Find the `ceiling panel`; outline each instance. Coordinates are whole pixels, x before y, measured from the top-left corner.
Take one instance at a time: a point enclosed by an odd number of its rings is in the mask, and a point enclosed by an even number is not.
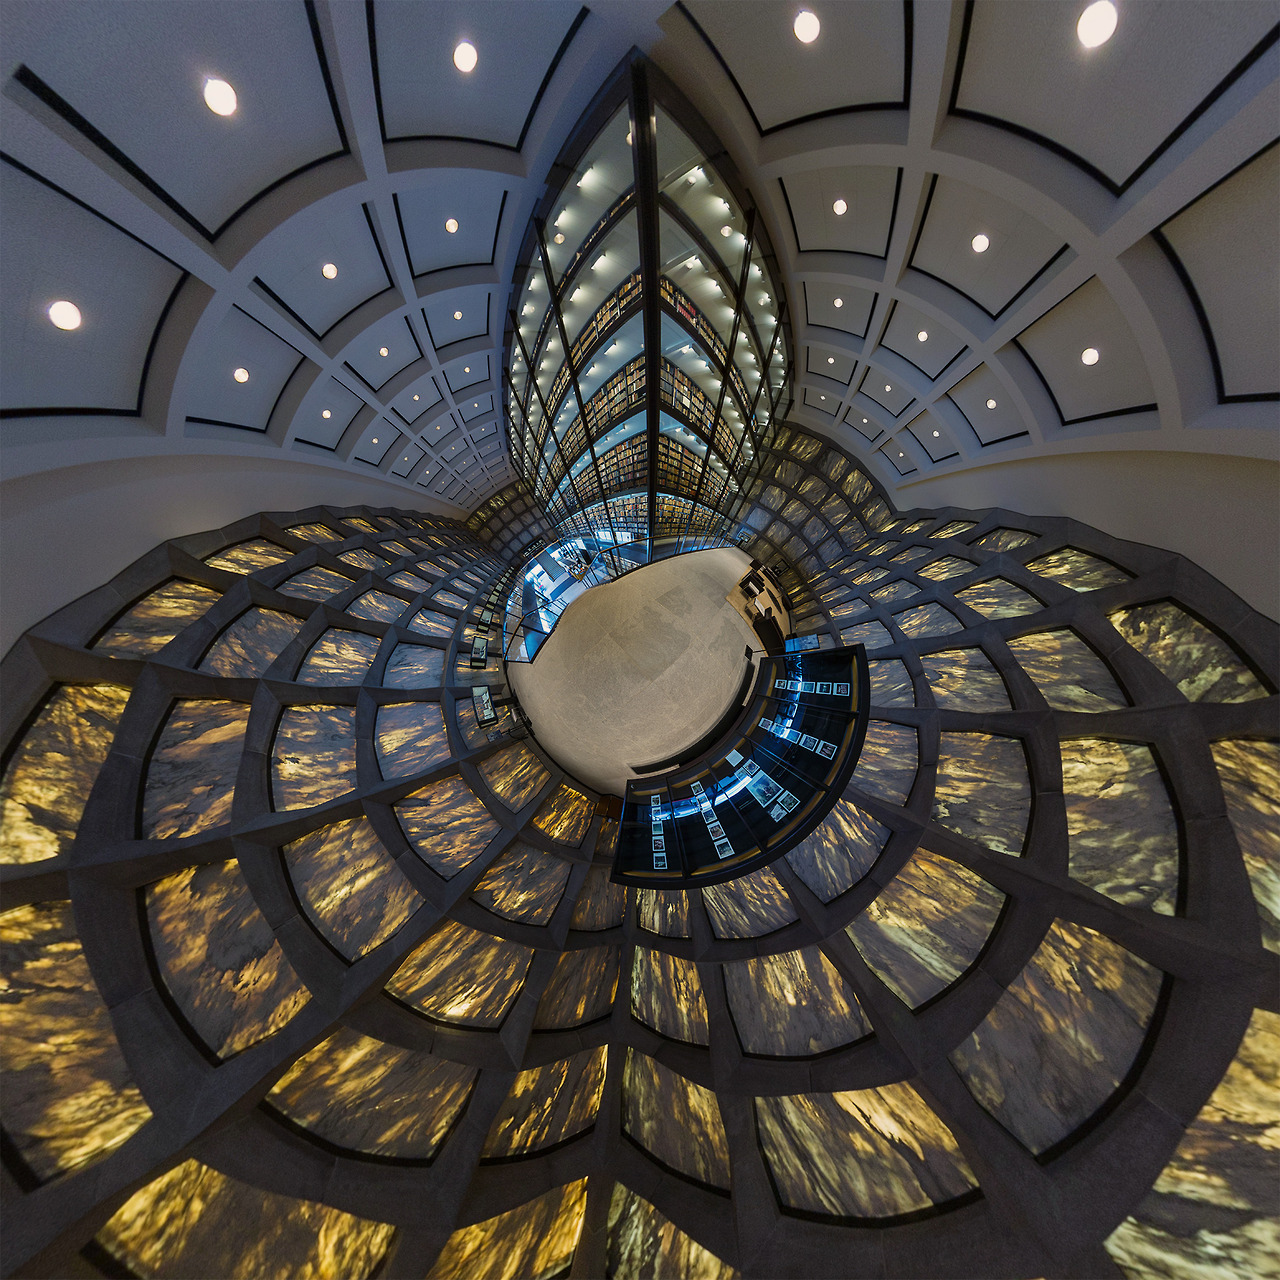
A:
[[[859,388],[859,393],[866,396],[895,417],[899,416],[912,401],[913,395],[909,388],[894,375],[888,374],[879,368],[872,366],[867,369],[862,378]]]
[[[345,361],[368,385],[376,390],[405,368],[422,358],[422,352],[411,326],[404,315],[389,315],[369,326],[345,353]]]
[[[854,286],[828,283],[824,281],[804,281],[803,286],[807,320],[809,324],[840,330],[857,337],[865,337],[871,313],[877,295],[872,291]]]
[[[442,372],[449,390],[455,394],[464,389],[488,381],[490,377],[490,358],[488,354],[483,353],[475,356],[461,357],[442,366]]]
[[[827,250],[860,253],[882,259],[887,253],[901,170],[880,166],[846,166],[837,168],[811,170],[787,176],[782,183],[800,251]],[[842,215],[835,213],[838,201],[844,201],[846,212]]]
[[[927,410],[908,423],[908,430],[931,460],[936,463],[959,455],[959,449],[951,428],[931,410]]]
[[[494,413],[494,398],[491,392],[473,398],[464,400],[459,404],[459,412],[465,425],[477,419]]]
[[[232,307],[203,344],[202,358],[185,405],[187,418],[265,432],[272,409],[283,387],[302,359],[300,353],[237,307]],[[238,382],[233,375],[238,367],[249,373],[248,381]]]
[[[967,348],[964,341],[940,322],[902,300],[896,300],[894,304],[880,345],[907,360],[931,378],[935,378]]]
[[[335,379],[322,380],[309,394],[295,416],[293,429],[297,439],[331,449],[336,447],[343,433],[366,403],[359,396]]]
[[[399,190],[395,203],[406,251],[415,277],[450,267],[469,265],[490,265],[493,261],[497,234],[507,192],[507,179],[504,175],[486,174],[474,171],[442,170],[432,172],[430,184]],[[451,222],[457,222],[457,230],[451,233],[447,228]]]
[[[828,349],[821,346],[811,346],[806,349],[805,358],[806,372],[835,380],[847,386],[852,376],[855,365],[853,357],[834,349]]]
[[[472,286],[440,292],[428,298],[422,308],[430,339],[437,350],[466,339],[489,336],[492,301],[492,290],[484,286]]]
[[[988,366],[983,363],[949,391],[949,397],[965,417],[981,444],[988,445],[1027,435],[1027,427],[1014,405],[1008,389]]]
[[[379,467],[388,453],[398,445],[405,437],[384,419],[379,419],[370,424],[364,431],[352,451],[353,459]]]
[[[821,392],[813,388],[805,387],[803,391],[802,403],[807,407],[821,414],[833,417],[838,411],[842,398],[836,393]]]
[[[895,439],[884,443],[878,451],[888,462],[891,467],[901,476],[910,475],[918,469],[909,451],[905,444]]]
[[[411,383],[391,401],[391,407],[409,424],[413,424],[440,403],[443,398],[432,375],[424,374],[421,378]]]

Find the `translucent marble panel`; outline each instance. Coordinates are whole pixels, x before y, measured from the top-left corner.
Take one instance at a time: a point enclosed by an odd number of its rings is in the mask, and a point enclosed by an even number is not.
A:
[[[888,526],[891,522],[892,518],[886,503],[883,499],[877,497],[864,508],[863,515],[865,522],[869,528],[879,531]]]
[[[234,789],[250,708],[245,704],[224,701],[184,700],[175,703],[167,718],[146,770],[141,833],[151,839],[192,836],[230,820]]]
[[[442,590],[435,593],[432,599],[434,603],[450,608],[459,609],[465,609],[467,601],[466,597],[447,590]]]
[[[451,617],[423,608],[405,623],[408,629],[426,635],[447,638],[452,636],[457,620]]]
[[[728,1190],[730,1181],[727,1141],[716,1096],[711,1091],[688,1080],[646,1056],[628,1048],[623,1081],[623,1130],[661,1163],[697,1181]]]
[[[508,1096],[492,1122],[482,1152],[482,1158],[499,1158],[531,1153],[570,1139],[594,1126],[604,1084],[607,1054],[606,1046],[581,1051],[569,1058],[519,1073]]]
[[[829,902],[861,879],[872,867],[889,835],[888,829],[868,816],[847,800],[840,799],[817,828],[784,857],[802,881],[824,902]]]
[[[361,517],[349,516],[344,518],[345,522],[360,531],[375,534],[381,531],[378,526]]]
[[[35,863],[69,853],[88,797],[112,743],[130,691],[124,687],[106,684],[93,686],[67,685],[57,687],[46,701],[12,753],[0,784],[0,863]]]
[[[846,628],[840,632],[842,645],[863,644],[869,652],[886,647],[893,643],[893,639],[889,632],[881,623],[872,621]]]
[[[450,776],[427,786],[392,806],[406,838],[415,852],[434,870],[447,879],[458,873],[485,850],[500,828],[479,800],[460,777]]]
[[[298,899],[321,934],[345,957],[354,960],[390,938],[410,917],[423,901],[379,840],[367,818],[361,817],[322,827],[283,847],[283,856]]]
[[[872,490],[871,482],[861,471],[854,470],[849,473],[844,485],[844,491],[850,502],[856,505],[862,504],[870,497]]]
[[[351,790],[356,783],[356,757],[354,736],[355,708],[336,706],[290,706],[283,710],[273,743],[271,787],[273,806],[276,810],[304,808],[326,802]]]
[[[856,1041],[872,1031],[854,994],[819,948],[813,946],[761,958],[724,963],[723,971],[729,1006],[744,1053],[765,1056],[810,1056]]]
[[[1131,578],[1130,574],[1110,563],[1074,548],[1069,547],[1036,559],[1028,563],[1027,568],[1038,575],[1055,581],[1078,592],[1089,591],[1127,581]]]
[[[923,1209],[967,1193],[978,1183],[947,1127],[909,1084],[890,1084],[877,1088],[829,1094],[815,1093],[755,1099],[760,1140],[783,1207],[833,1217],[886,1218]]]
[[[598,931],[622,925],[625,912],[625,889],[620,885],[612,883],[609,878],[609,869],[602,867],[592,867],[588,873],[574,907],[570,928],[586,931]]]
[[[946,556],[921,567],[916,571],[919,575],[935,581],[942,581],[965,574],[976,567],[973,563],[960,557]]]
[[[1094,738],[1061,742],[1063,785],[1069,840],[1069,871],[1073,878],[1122,904],[1147,908],[1166,915],[1175,914],[1179,879],[1179,850],[1178,829],[1168,793],[1151,749],[1142,744]]]
[[[404,570],[392,575],[388,578],[390,582],[416,592],[424,592],[432,585],[424,579],[411,572]]]
[[[956,600],[992,620],[1035,613],[1043,608],[1041,602],[1029,593],[1003,578],[995,578],[972,586],[956,593]]]
[[[500,916],[532,925],[545,925],[550,921],[563,895],[570,875],[571,864],[517,840],[487,871],[474,892],[473,899],[482,906]]]
[[[564,952],[559,958],[538,1005],[533,1024],[533,1030],[565,1030],[607,1016],[612,1009],[619,976],[621,948],[616,946],[594,946],[580,950]]]
[[[449,758],[450,751],[441,708],[437,703],[414,702],[383,705],[377,709],[375,724],[375,743],[380,771],[386,779],[402,778],[422,772]]]
[[[1160,990],[1160,972],[1106,937],[1081,926],[1057,920],[1029,962],[974,1032],[949,1055],[974,1097],[1035,1154],[1048,1149],[1089,1118],[1123,1081],[1143,1042]]]
[[[504,804],[513,811],[521,810],[549,781],[550,775],[532,751],[520,743],[513,743],[481,761],[478,766],[482,778]]]
[[[829,612],[832,619],[836,626],[840,626],[846,622],[866,614],[870,609],[870,605],[865,601],[858,599],[852,599],[832,607]]]
[[[494,706],[497,717],[496,723],[481,725],[477,721],[472,701],[463,697],[455,703],[456,723],[468,750],[473,750],[503,734],[509,734],[515,726],[509,707]],[[484,678],[487,672],[475,671],[472,675],[481,677],[476,683],[491,683]]]
[[[1070,629],[1060,629],[1007,640],[1010,651],[1034,682],[1051,707],[1058,710],[1090,712],[1121,708],[1128,705],[1123,693],[1106,665],[1088,644]]]
[[[409,956],[387,984],[387,992],[430,1018],[454,1025],[491,1030],[500,1026],[523,985],[533,953],[529,948],[476,931],[447,919]]]
[[[994,928],[1006,896],[963,865],[920,848],[916,851],[887,887],[845,930],[877,976],[906,1004],[915,1009],[944,990],[974,963]]]
[[[932,554],[933,548],[926,546],[915,546],[902,551],[891,557],[892,562],[900,564],[908,564]]]
[[[375,621],[394,622],[407,608],[406,602],[396,597],[377,591],[370,591],[357,598],[347,606],[347,612],[359,617]]]
[[[641,889],[637,893],[637,921],[641,928],[667,937],[689,937],[688,896],[682,891],[668,891]]]
[[[520,1280],[524,1277],[544,1278],[563,1275],[568,1269],[581,1232],[585,1212],[587,1179],[583,1179],[546,1193],[517,1208],[452,1233],[425,1280]]]
[[[894,616],[894,623],[906,636],[917,639],[954,633],[963,629],[963,624],[949,611],[939,604],[932,603],[911,608]]]
[[[211,567],[246,574],[280,563],[290,558],[294,553],[265,539],[257,538],[233,545],[214,555],[205,558],[205,563]]]
[[[770,868],[765,867],[733,880],[703,889],[703,901],[716,938],[740,938],[761,936],[775,931],[796,920],[798,916],[795,908],[777,876]]]
[[[437,687],[443,684],[444,650],[425,645],[411,644],[399,644],[392,652],[386,664],[382,680],[383,686],[398,688],[422,688]]]
[[[976,733],[942,732],[933,813],[935,821],[994,850],[1018,856],[1022,853],[1030,811],[1030,783],[1025,752],[1021,740]]]
[[[340,1029],[296,1061],[267,1095],[267,1103],[319,1138],[346,1149],[385,1157],[422,1160],[432,1158],[463,1113],[479,1070],[423,1052],[415,1052],[363,1036],[347,1027]]]
[[[1257,906],[1264,945],[1272,951],[1280,952],[1280,742],[1234,739],[1211,744],[1229,814],[1241,849]]]
[[[1223,639],[1176,605],[1165,601],[1121,610],[1109,615],[1109,620],[1122,637],[1145,658],[1158,668],[1190,701],[1239,702],[1266,697],[1268,691]]]
[[[229,1178],[196,1161],[190,1159],[157,1178],[128,1199],[98,1234],[97,1242],[135,1275],[167,1280],[215,1276],[230,1280],[320,1280],[340,1276],[347,1280],[366,1280],[380,1265],[395,1232],[392,1226],[355,1217],[320,1203],[277,1195]]]
[[[938,706],[945,709],[973,712],[1009,710],[1012,705],[1004,681],[987,655],[980,648],[966,648],[921,655],[920,659]]]
[[[882,604],[888,604],[910,598],[920,593],[921,588],[908,582],[900,580],[874,590],[870,594],[872,599]]]
[[[363,549],[353,549],[340,554],[338,558],[348,564],[361,569],[380,572],[390,566],[389,561]]]
[[[1280,1251],[1280,1219],[1276,1214],[1276,1169],[1280,1159],[1280,1136],[1273,1120],[1280,1111],[1280,1015],[1259,1009],[1254,1015],[1232,1066],[1183,1136],[1173,1156],[1142,1203],[1105,1242],[1108,1253],[1128,1276],[1193,1277],[1197,1280],[1233,1280],[1274,1275]]]
[[[893,804],[904,805],[915,779],[918,763],[918,736],[914,727],[873,720],[868,725],[862,752],[852,778],[853,784],[870,794]]]
[[[590,824],[594,806],[586,796],[562,782],[533,815],[532,825],[544,832],[549,838],[573,847],[580,846]]]
[[[290,526],[287,531],[295,537],[314,542],[320,542],[341,541],[345,535],[338,533],[320,522]]]
[[[199,664],[198,670],[223,677],[255,677],[263,674],[283,649],[294,639],[301,627],[301,620],[292,615],[273,610],[254,608],[243,614],[220,634]]]
[[[867,585],[885,578],[893,571],[884,567],[873,567],[850,579],[855,585]]]
[[[638,946],[634,952],[631,980],[631,1011],[634,1017],[660,1033],[673,1039],[701,1045],[709,1044],[708,1013],[696,963],[667,953]]]
[[[221,597],[216,590],[190,582],[172,580],[143,597],[115,621],[90,648],[113,656],[130,657],[143,657],[157,652],[188,626],[203,616]]]
[[[75,927],[70,901],[20,906],[0,915],[0,1065],[5,1083],[0,1107],[5,1133],[29,1169],[42,1181],[91,1163],[117,1148],[151,1117],[121,1053],[106,1009],[96,990]]]
[[[607,1274],[622,1280],[660,1280],[737,1280],[738,1272],[680,1230],[647,1201],[638,1196],[620,1183],[615,1183],[610,1207],[608,1231]]]
[[[189,868],[147,887],[146,910],[153,954],[164,984],[194,1031],[221,1058],[229,1057],[279,1030],[297,1014],[310,998],[258,907],[236,862],[230,861]]]
[[[323,633],[308,652],[295,678],[297,683],[326,686],[362,683],[381,643],[378,637],[344,629],[330,628]]]
[[[1040,535],[1023,530],[1006,527],[1000,527],[984,535],[975,542],[975,546],[994,552],[1006,552],[1015,550],[1036,540]]]
[[[898,659],[875,660],[868,664],[872,706],[899,706],[914,707],[916,703],[913,683],[905,665]]]
[[[932,536],[936,539],[953,538],[975,527],[976,522],[967,520],[953,520],[936,531]]]
[[[276,589],[284,594],[312,600],[323,600],[346,590],[353,585],[351,580],[340,574],[320,566],[315,566],[288,579]]]

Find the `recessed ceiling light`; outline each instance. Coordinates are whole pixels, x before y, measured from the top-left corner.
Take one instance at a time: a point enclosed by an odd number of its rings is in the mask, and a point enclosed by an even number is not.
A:
[[[847,202],[842,198],[835,200],[833,207],[833,211],[838,216],[843,216],[847,211]]]
[[[331,411],[328,409],[324,409],[321,415],[323,419],[327,420],[331,418]]]
[[[205,82],[203,94],[206,105],[214,113],[224,117],[233,114],[237,108],[237,96],[232,86],[224,80],[209,77]]]
[[[843,299],[838,297],[834,299],[833,304],[837,309],[843,307]]]
[[[54,302],[48,309],[47,313],[52,323],[59,329],[69,331],[79,327],[82,320],[81,312],[77,306],[69,301],[60,300]]]
[[[1077,23],[1077,35],[1080,42],[1085,48],[1096,48],[1111,38],[1117,27],[1118,15],[1115,5],[1109,0],[1097,0],[1083,11]]]
[[[453,234],[457,232],[459,227],[458,221],[454,218],[450,217],[445,221],[445,228],[448,233]]]
[[[325,263],[322,267],[322,274],[326,279],[331,280],[335,279],[338,273],[338,269],[335,263]]]
[[[453,54],[454,65],[462,72],[469,73],[474,70],[478,60],[477,50],[473,44],[466,40],[462,40],[455,47]]]
[[[900,457],[898,458],[902,458],[905,456],[904,455],[901,451],[898,456]]]
[[[729,237],[733,231],[730,225],[723,225],[720,230],[721,237]]]
[[[632,131],[629,129],[626,135],[625,141],[628,146],[632,146],[633,140]]]
[[[1090,347],[1083,350],[1080,356],[1082,363],[1088,366],[1092,366],[1098,362],[1100,357],[1097,349]]]
[[[917,337],[918,341],[922,343],[928,340],[928,331],[922,330],[918,332]]]
[[[988,249],[990,244],[989,238],[986,234],[980,233],[973,237],[971,244],[973,251],[977,253],[983,253]]]
[[[801,43],[809,44],[815,41],[820,32],[820,21],[811,10],[801,9],[793,22],[793,30],[796,37]]]
[[[868,419],[864,417],[861,422],[865,425],[868,424]]]
[[[414,394],[413,398],[414,402],[419,401],[420,397],[419,394]]]
[[[239,383],[244,383],[248,381],[250,376],[248,370],[242,367],[238,367],[233,371],[233,379]]]
[[[461,310],[455,310],[452,317],[456,320],[460,320],[463,318],[463,314]]]
[[[565,239],[565,235],[558,231],[554,237],[554,242],[558,245],[564,244]]]
[[[885,384],[885,392],[891,392],[892,388],[891,384]]]
[[[372,443],[374,444],[378,444],[379,442],[379,438],[377,437],[373,437],[372,439]]]
[[[384,346],[379,349],[379,355],[386,358],[389,354],[389,349]]]
[[[825,401],[826,398],[825,395],[820,395],[820,400]]]
[[[938,430],[934,430],[932,434],[934,438],[938,438],[940,436],[940,432]]]
[[[470,373],[471,371],[471,367],[469,366],[464,366],[464,373]]]
[[[986,402],[986,406],[988,410],[996,409],[997,405],[997,401],[993,398],[989,398]]]

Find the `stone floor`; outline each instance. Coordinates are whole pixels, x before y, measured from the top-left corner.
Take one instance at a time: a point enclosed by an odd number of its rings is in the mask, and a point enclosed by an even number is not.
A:
[[[705,735],[727,710],[745,674],[745,649],[761,652],[759,641],[726,597],[748,570],[750,559],[736,548],[716,548],[655,563],[588,591],[570,605],[532,664],[510,663],[507,676],[540,745],[573,776],[603,793],[622,795],[634,764],[647,764],[673,755]]]

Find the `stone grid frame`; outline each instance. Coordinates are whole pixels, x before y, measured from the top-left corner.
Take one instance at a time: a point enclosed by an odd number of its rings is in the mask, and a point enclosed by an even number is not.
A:
[[[1224,633],[1274,691],[1277,673],[1275,628],[1187,560],[1070,522],[999,511],[868,512],[883,492],[871,482],[856,509],[867,538],[851,538],[848,523],[804,535],[816,512],[747,511],[748,525],[781,532],[747,544],[763,560],[785,558],[801,628],[836,644],[842,627],[880,621],[893,643],[869,650],[872,661],[903,661],[917,705],[873,705],[872,720],[916,729],[920,763],[905,804],[886,803],[860,765],[844,796],[891,833],[870,872],[828,904],[783,859],[773,865],[796,920],[762,937],[717,938],[700,891],[688,896],[689,937],[655,935],[639,925],[636,891],[627,889],[622,925],[584,934],[569,924],[591,862],[609,863],[597,815],[579,849],[559,845],[528,824],[564,775],[531,741],[550,778],[517,813],[489,791],[476,766],[506,742],[466,750],[455,716],[464,688],[383,691],[376,682],[395,643],[425,639],[394,625],[351,619],[340,607],[372,587],[405,598],[407,619],[425,600],[368,573],[332,601],[315,603],[275,593],[278,582],[344,548],[374,548],[395,532],[316,547],[284,533],[286,523],[401,514],[352,509],[265,516],[161,546],[112,582],[32,629],[5,661],[4,743],[14,740],[54,683],[126,682],[134,691],[69,858],[0,869],[4,908],[70,896],[91,969],[154,1118],[108,1157],[37,1186],[18,1187],[6,1171],[7,1272],[58,1274],[134,1190],[190,1155],[251,1186],[328,1204],[399,1228],[381,1275],[424,1276],[456,1227],[482,1221],[586,1175],[586,1215],[570,1275],[605,1274],[612,1185],[623,1182],[689,1236],[745,1275],[1118,1275],[1101,1242],[1141,1200],[1231,1061],[1255,1005],[1275,1011],[1271,960],[1252,925],[1253,900],[1208,744],[1216,739],[1273,737],[1276,696],[1232,704],[1187,702],[1160,672],[1120,639],[1105,614],[1123,605],[1171,598]],[[1055,918],[1103,933],[1169,976],[1143,1052],[1113,1100],[1045,1159],[1034,1156],[977,1103],[947,1059],[1022,971]],[[908,1080],[952,1131],[981,1189],[912,1220],[811,1221],[780,1208],[758,1133],[753,1098],[871,1088]],[[139,887],[191,864],[235,857],[313,1000],[282,1030],[218,1065],[201,1053],[173,1015],[148,964],[136,900]],[[259,1102],[288,1064],[339,1026],[483,1068],[465,1115],[431,1164],[391,1164],[339,1153],[274,1121]],[[1083,731],[1156,745],[1183,834],[1183,902],[1173,918],[1119,905],[1069,879],[1058,739]],[[843,929],[877,898],[922,844],[990,882],[1009,899],[978,959],[937,997],[912,1011],[871,968]],[[352,965],[338,959],[297,908],[276,849],[299,834],[363,812],[427,904],[388,941]],[[189,840],[137,841],[133,824],[149,746],[173,697],[224,696],[253,706],[231,825]],[[743,1053],[730,1011],[721,964],[817,945],[858,1000],[874,1034],[809,1059],[764,1059]],[[407,954],[446,919],[537,949],[523,989],[497,1032],[442,1027],[406,1010],[380,991]],[[933,814],[941,732],[965,729],[1021,739],[1031,779],[1031,825],[1023,858],[998,853],[941,825]],[[622,1133],[623,1069],[628,1048],[716,1093],[733,1175],[731,1197],[662,1165]],[[481,1144],[516,1072],[606,1043],[612,1051],[595,1126],[546,1152],[509,1163],[478,1164]],[[311,810],[270,813],[265,786],[278,706],[323,701],[356,706],[357,790]],[[400,835],[388,804],[456,771],[502,826],[484,853],[442,889]],[[867,613],[838,623],[819,594],[912,544],[973,559],[975,569],[945,583],[898,571],[923,590],[901,609],[936,600],[966,624],[961,632],[913,641],[870,594],[881,582],[853,586]],[[1069,625],[1101,653],[1134,705],[1088,716],[1051,710],[1004,643],[1013,637]],[[226,593],[161,662],[110,658],[84,648],[123,608],[176,573]],[[694,962],[709,1015],[707,1047],[666,1038],[634,1016],[626,992],[637,947]],[[620,984],[610,1017],[569,1031],[532,1032],[533,1015],[559,953],[599,945],[621,947]],[[516,837],[571,866],[567,889],[546,926],[495,917],[470,897],[482,874]],[[232,681],[190,669],[213,636],[251,603],[308,618],[268,676]],[[452,750],[448,762],[391,783],[380,779],[371,738],[378,703],[417,700],[441,703]],[[978,645],[997,666],[1014,703],[1006,713],[939,710],[920,660],[934,651]],[[336,621],[384,638],[363,687],[296,686],[286,678],[324,627]],[[782,430],[764,474],[792,501],[801,485],[843,456],[844,488],[855,482],[856,464],[824,440]],[[1068,544],[1132,572],[1128,582],[1079,594],[1027,571],[1026,562]],[[993,572],[1036,591],[1045,609],[995,622],[954,602],[954,591]],[[246,576],[210,569],[201,558],[256,535],[296,549],[296,559]],[[1015,552],[987,553],[972,543],[1002,525],[1038,535]],[[454,672],[466,618],[497,574],[492,572],[446,641],[446,671]],[[951,539],[930,536],[960,518],[976,524]],[[877,558],[858,550],[897,537]]]

